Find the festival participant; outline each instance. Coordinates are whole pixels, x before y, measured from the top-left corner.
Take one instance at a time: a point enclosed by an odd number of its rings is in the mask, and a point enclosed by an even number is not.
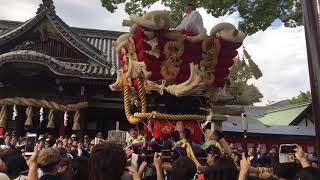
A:
[[[235,164],[231,158],[223,157],[222,157],[215,162],[213,166],[209,166],[205,173],[205,179],[208,180],[234,180],[238,179],[238,172],[237,168]]]
[[[260,166],[260,163],[258,158],[257,149],[257,148],[253,146],[251,147],[250,147],[248,151],[248,155],[250,159],[251,163],[252,166],[255,167]]]
[[[203,25],[203,21],[201,16],[200,14],[196,9],[195,5],[192,3],[187,3],[184,7],[184,11],[186,14],[180,25],[179,24],[176,28],[176,30],[180,31],[191,32],[195,34],[199,34],[204,32],[206,31]]]
[[[27,166],[26,162],[22,156],[21,154],[14,150],[8,150],[8,152],[6,152],[6,172],[10,179],[16,180],[20,180],[26,179],[26,171],[28,166]]]
[[[209,166],[213,166],[217,160],[221,158],[222,156],[221,152],[218,148],[214,146],[209,146],[211,147],[207,148],[206,153],[207,151],[207,163]]]
[[[90,137],[87,135],[85,135],[84,138],[83,148],[88,151],[90,151],[91,144],[90,143]]]
[[[109,142],[102,144],[98,144],[94,146],[90,155],[89,164],[89,180],[105,180],[106,178],[114,180],[121,180],[121,176],[123,175],[125,170],[128,169],[131,173],[133,177],[134,180],[140,180],[140,176],[139,176],[137,171],[132,167],[130,167],[126,168],[127,162],[127,156],[125,152],[120,145],[115,144],[110,142]]]
[[[244,153],[242,154],[242,158],[240,162],[240,170],[238,180],[246,180],[248,175],[249,169],[251,165],[251,162],[249,157],[246,157]]]
[[[136,144],[143,143],[145,141],[144,136],[140,135],[137,129],[135,128],[131,128],[129,131],[130,137],[127,143],[128,146]]]
[[[89,155],[88,151],[83,148],[83,144],[84,143],[80,142],[77,144],[77,148],[73,149],[71,152],[71,153],[74,157],[78,156],[76,157],[88,157]]]
[[[179,147],[183,144],[188,143],[192,143],[191,138],[192,135],[190,130],[188,128],[184,128],[180,133],[179,131],[180,135],[180,140],[176,142],[175,143],[173,149],[177,148],[175,147]]]
[[[89,178],[89,162],[87,158],[83,157],[76,157],[69,163],[64,177],[65,180],[88,180]]]
[[[316,180],[320,179],[320,171],[318,168],[312,167],[308,160],[308,159],[305,153],[302,148],[302,147],[297,144],[295,144],[296,147],[295,152],[296,150],[295,156],[296,158],[300,163],[303,169],[299,171],[296,175],[295,179],[300,180]]]
[[[14,150],[17,146],[17,137],[15,137],[13,136],[10,143],[12,148],[14,148]]]
[[[62,175],[58,173],[59,168],[59,164],[61,160],[61,155],[60,157],[59,151],[53,148],[49,148],[41,150],[37,159],[37,162],[39,166],[43,172],[43,176],[39,179],[41,180],[50,179],[55,179],[59,180],[62,179]]]
[[[7,135],[9,136],[5,136],[5,139],[3,147],[2,145],[1,148],[2,149],[12,149],[11,140],[12,140],[11,136]]]
[[[171,173],[171,180],[192,180],[195,175],[197,171],[197,167],[193,160],[187,157],[181,157],[173,163],[173,165]]]

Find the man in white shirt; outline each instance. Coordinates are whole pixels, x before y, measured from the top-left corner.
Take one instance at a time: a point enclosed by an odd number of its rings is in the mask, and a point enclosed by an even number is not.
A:
[[[192,32],[196,34],[198,34],[202,33],[206,31],[203,25],[203,21],[201,16],[199,12],[197,11],[196,10],[195,6],[191,3],[187,3],[184,8],[184,10],[186,14],[180,25],[176,27],[176,30],[181,31]]]

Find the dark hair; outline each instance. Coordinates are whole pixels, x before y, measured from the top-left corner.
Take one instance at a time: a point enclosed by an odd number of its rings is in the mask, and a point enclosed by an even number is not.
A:
[[[274,174],[281,178],[290,179],[294,178],[295,177],[295,173],[299,171],[302,168],[300,164],[298,164],[295,162],[291,162],[289,163],[275,163],[273,166],[273,170]]]
[[[88,180],[89,178],[89,170],[88,172],[89,166],[89,162],[87,158],[83,157],[77,157],[70,161],[70,162],[67,169],[65,177],[65,180]]]
[[[171,173],[171,180],[190,180],[193,178],[197,171],[197,169],[196,165],[190,158],[186,157],[181,157],[173,163],[173,167]]]
[[[252,148],[256,153],[257,149],[255,146],[254,146],[252,146],[248,149]]]
[[[62,157],[61,162],[60,160],[59,166],[62,167],[67,166],[67,168],[70,162],[70,159],[67,157]]]
[[[92,151],[90,155],[89,166],[89,180],[103,180],[106,178],[114,180],[120,180],[123,173],[126,167],[127,161],[126,153],[124,151],[121,147],[120,145],[108,142],[108,143],[103,144],[99,144],[93,147]]]
[[[236,166],[234,162],[231,158],[223,157],[220,159],[218,159],[214,165],[209,167],[205,173],[205,179],[208,180],[237,180],[238,178],[238,171]]]
[[[320,170],[316,168],[312,167],[306,167],[308,168],[303,168],[302,170],[298,172],[295,178],[295,179],[300,180],[319,180],[320,178]]]
[[[196,10],[196,7],[193,3],[189,2],[184,5],[186,6],[190,6],[194,9],[192,10]]]
[[[25,160],[20,153],[19,153],[15,151],[8,151],[6,155],[6,159],[7,173],[10,175],[17,175],[24,171],[26,171],[28,166],[27,165]]]
[[[185,138],[185,139],[190,140],[191,140],[192,135],[191,131],[187,128],[184,128],[183,130],[183,134]]]

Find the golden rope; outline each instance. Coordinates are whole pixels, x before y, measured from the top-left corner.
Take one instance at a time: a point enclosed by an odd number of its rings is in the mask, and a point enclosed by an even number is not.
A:
[[[55,102],[44,100],[39,100],[31,98],[28,98],[18,97],[16,98],[9,98],[1,99],[0,101],[0,105],[16,105],[27,106],[38,107],[42,107],[59,111],[75,111],[88,107],[88,102],[81,102],[76,104],[72,104],[66,105],[59,104]]]
[[[153,112],[149,113],[134,113],[134,115],[132,116],[142,119],[147,119],[151,117],[159,119],[176,120],[176,121],[185,120],[189,120],[204,121],[206,120],[206,116],[200,115],[185,114],[181,115],[166,114],[157,112]]]
[[[206,116],[200,115],[191,115],[189,114],[179,115],[165,114],[157,112],[145,113],[144,112],[136,113],[133,115],[131,114],[130,107],[130,102],[129,93],[130,89],[128,84],[128,80],[123,75],[124,89],[124,107],[126,116],[129,122],[133,124],[136,124],[143,121],[145,119],[147,119],[153,117],[158,119],[175,120],[179,121],[184,120],[191,120],[204,121],[206,120]]]
[[[129,93],[130,89],[129,88],[127,79],[123,75],[124,80],[123,78],[124,86],[124,104],[125,114],[129,122],[133,124],[136,124],[142,121],[142,119],[137,118],[131,115],[130,106],[130,102]]]
[[[0,116],[0,127],[5,128],[6,124],[7,114],[7,107],[8,106],[4,105],[1,107]]]
[[[26,120],[24,125],[27,126],[32,126],[33,111],[33,108],[30,106],[28,106],[26,110],[27,119]]]
[[[48,117],[48,121],[47,128],[49,128],[53,129],[55,127],[54,122],[54,111],[55,110],[51,109],[49,111]]]
[[[141,103],[141,112],[143,113],[147,112],[147,107],[146,96],[144,84],[143,80],[139,78],[138,81],[138,92]]]
[[[79,110],[75,112],[73,124],[72,130],[77,131],[81,129],[80,126],[80,111]]]

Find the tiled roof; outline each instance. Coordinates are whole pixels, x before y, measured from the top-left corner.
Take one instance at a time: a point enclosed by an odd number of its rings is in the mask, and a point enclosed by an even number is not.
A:
[[[310,104],[311,103],[303,103],[305,104],[300,104],[287,106],[269,110],[262,116],[258,117],[258,120],[265,124],[270,125],[288,125],[298,117]]]
[[[124,32],[111,31],[105,30],[90,29],[82,28],[71,27],[70,29],[75,33],[81,37],[103,53],[107,58],[107,63],[118,68],[119,68],[119,63],[117,54],[115,50],[112,45],[112,41],[116,40],[120,35],[124,33]],[[23,22],[0,20],[0,36],[13,29],[23,24]]]
[[[312,127],[291,126],[285,125],[272,125],[268,126],[268,125],[249,123],[248,126],[248,133],[263,134],[285,135],[289,135],[306,136],[315,136],[315,129]],[[222,124],[222,131],[233,132],[243,132],[241,125],[241,123],[235,123],[231,122],[228,120],[229,121],[224,121]]]

